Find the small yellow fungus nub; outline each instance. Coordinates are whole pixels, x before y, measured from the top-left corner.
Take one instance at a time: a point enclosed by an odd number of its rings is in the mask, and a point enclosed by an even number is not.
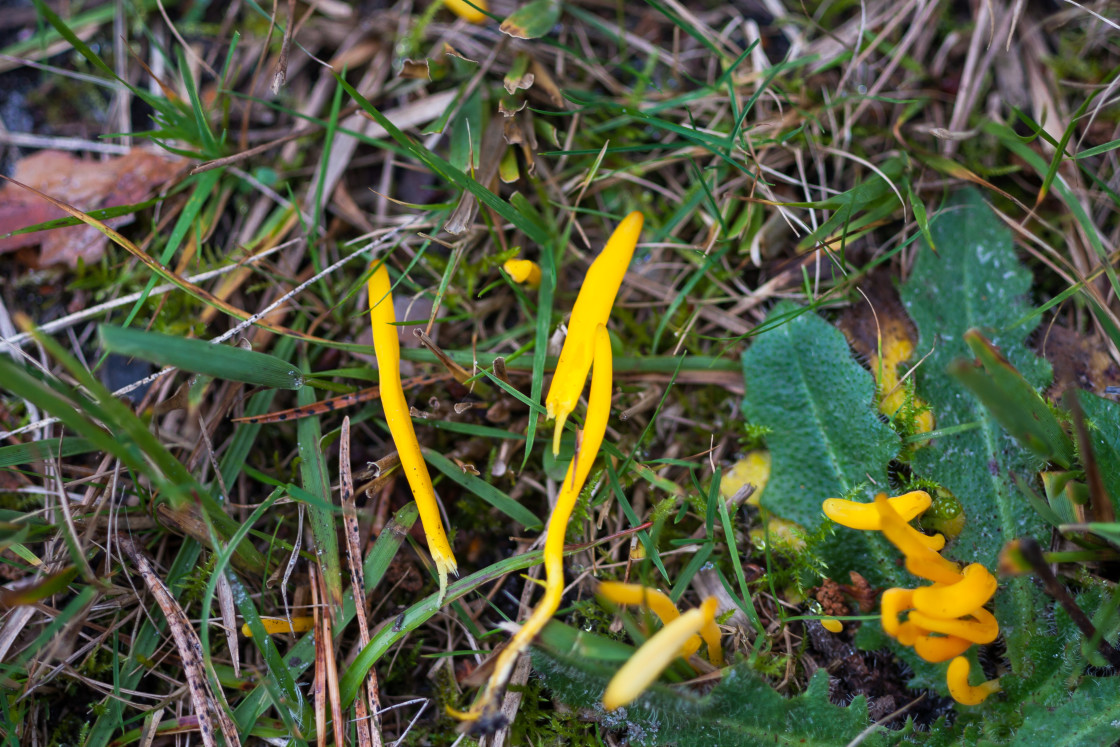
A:
[[[409,406],[405,398],[400,376],[400,349],[389,275],[386,266],[382,262],[369,278],[368,287],[372,333],[378,368],[381,399],[386,420],[404,472],[418,509],[430,552],[435,562],[440,586],[440,601],[446,592],[448,573],[457,573],[457,564],[446,535],[430,477],[412,424]]]
[[[614,301],[631,259],[642,229],[643,215],[636,211],[625,217],[609,238],[604,248],[590,266],[575,302],[568,326],[568,330],[545,402],[548,418],[556,420],[553,441],[553,454],[558,454],[564,423],[577,404],[592,362],[596,329],[607,324]]]
[[[314,625],[314,616],[295,616],[290,618],[271,618],[261,617],[260,621],[268,635],[274,635],[286,633],[299,633],[306,632],[312,629]],[[252,637],[252,630],[248,624],[243,624],[241,631],[243,636]]]
[[[994,576],[981,564],[973,563],[964,569],[963,579],[955,584],[936,585],[915,590],[913,597],[913,606],[926,615],[945,619],[956,618],[966,615],[986,604],[995,593],[998,583]]]
[[[698,633],[709,623],[713,622],[718,600],[710,596],[699,608],[690,610],[668,624],[645,642],[616,673],[608,685],[603,697],[604,708],[609,711],[628,705],[653,683],[661,673],[679,654],[681,648],[690,637]]]
[[[754,490],[746,500],[749,505],[759,506],[762,495],[770,476],[771,468],[771,456],[768,450],[753,450],[733,465],[721,478],[720,489],[721,495],[726,499],[730,499],[747,484],[753,485]]]
[[[487,15],[481,11],[488,10],[487,0],[471,0],[471,4],[463,0],[443,0],[444,6],[458,16],[471,23],[476,24],[481,24],[487,20]]]
[[[959,656],[950,663],[947,674],[947,683],[951,696],[958,702],[964,705],[977,705],[981,703],[990,695],[1001,690],[998,679],[989,680],[977,686],[969,685],[970,664],[967,658]]]
[[[833,618],[825,618],[821,620],[821,624],[829,633],[838,634],[843,632],[844,627],[842,622]]]
[[[539,288],[541,281],[541,270],[538,264],[530,260],[514,258],[506,261],[503,265],[503,269],[508,273],[515,282],[527,285],[533,289]]]
[[[897,637],[900,625],[899,616],[902,612],[912,608],[913,590],[897,588],[890,588],[883,593],[880,602],[882,627],[887,634]]]

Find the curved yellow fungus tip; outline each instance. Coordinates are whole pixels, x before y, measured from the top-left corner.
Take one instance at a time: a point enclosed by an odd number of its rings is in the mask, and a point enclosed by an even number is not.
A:
[[[517,658],[553,616],[560,604],[564,587],[563,564],[564,542],[568,523],[576,502],[598,453],[607,427],[613,379],[613,365],[609,337],[604,326],[600,325],[594,331],[594,360],[587,414],[577,454],[570,464],[548,523],[543,557],[546,577],[545,592],[530,616],[497,657],[493,671],[484,691],[473,707],[467,712],[450,711],[451,715],[464,720],[483,720],[498,713],[501,696]]]
[[[956,564],[942,557],[926,543],[927,538],[904,521],[885,496],[881,495],[875,499],[874,505],[880,516],[881,531],[895,547],[906,556],[906,567],[913,574],[931,581],[952,585],[962,579]]]
[[[418,509],[430,552],[436,565],[440,588],[439,598],[441,602],[446,592],[448,573],[457,573],[457,564],[446,535],[431,480],[416,437],[400,377],[400,349],[388,270],[382,262],[370,277],[368,287],[372,333],[378,368],[381,399],[385,417],[404,472]]]
[[[606,325],[618,291],[631,259],[643,226],[643,215],[636,211],[626,216],[611,235],[604,248],[590,266],[575,302],[568,326],[568,331],[545,402],[548,418],[556,420],[553,441],[553,454],[558,454],[564,423],[577,404],[594,354],[594,338],[599,325]]]
[[[951,696],[958,702],[964,705],[977,705],[981,703],[990,695],[1001,690],[998,679],[989,680],[977,686],[969,685],[970,664],[967,658],[959,655],[950,662],[947,674],[947,683]]]
[[[678,656],[683,645],[692,637],[713,621],[718,601],[710,596],[699,608],[690,610],[668,624],[645,642],[616,673],[608,685],[603,697],[603,706],[609,712],[632,702],[653,683],[665,668]]]
[[[295,616],[290,618],[260,618],[260,622],[268,635],[274,635],[286,633],[300,633],[310,631],[314,626],[314,618],[310,616]],[[252,630],[248,624],[243,624],[241,631],[243,636],[252,637]]]
[[[840,499],[830,498],[823,502],[822,508],[827,517],[835,522],[852,529],[878,531],[881,527],[879,513],[874,503],[862,503]],[[933,500],[927,492],[918,490],[888,499],[891,506],[905,522],[911,521],[929,508]]]
[[[982,564],[974,563],[964,569],[963,579],[955,584],[944,584],[920,588],[914,591],[913,604],[916,609],[929,616],[946,619],[964,616],[985,605],[995,593],[999,582]]]
[[[605,581],[600,584],[597,593],[607,600],[619,605],[639,605],[647,608],[655,614],[664,625],[680,617],[680,613],[669,596],[657,589],[640,585],[619,582]],[[697,652],[701,644],[701,636],[693,636],[682,648],[681,655],[687,658]]]
[[[883,593],[880,601],[881,617],[881,623],[884,630],[888,635],[897,637],[900,625],[899,616],[902,612],[912,608],[913,590],[897,588],[891,588]]]
[[[832,618],[824,618],[820,621],[822,626],[830,633],[837,634],[843,632],[844,627],[842,621]]]
[[[464,0],[443,0],[444,6],[456,15],[473,24],[481,24],[487,20],[487,16],[483,11],[488,10],[487,0],[471,0],[471,4]]]
[[[530,260],[514,258],[506,261],[503,265],[503,269],[508,273],[515,282],[528,285],[530,288],[535,289],[539,288],[541,281],[541,270],[538,264]]]

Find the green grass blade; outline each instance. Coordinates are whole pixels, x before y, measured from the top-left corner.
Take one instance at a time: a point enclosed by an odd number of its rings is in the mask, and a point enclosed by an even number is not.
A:
[[[495,508],[521,524],[527,529],[538,529],[543,527],[543,522],[525,507],[484,480],[465,472],[456,464],[434,450],[423,448],[423,454],[426,461],[454,482],[488,503]]]
[[[341,610],[343,598],[340,560],[334,511],[328,506],[333,506],[327,469],[320,442],[321,431],[318,417],[309,417],[298,421],[297,435],[300,458],[300,471],[303,488],[322,503],[307,503],[308,516],[319,566],[325,582],[332,607],[332,620]],[[299,389],[297,400],[300,407],[315,403],[315,393],[310,387]]]

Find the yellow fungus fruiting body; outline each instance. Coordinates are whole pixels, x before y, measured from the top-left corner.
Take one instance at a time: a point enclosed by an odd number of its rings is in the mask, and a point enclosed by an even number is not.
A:
[[[754,490],[746,500],[749,505],[759,506],[762,495],[770,476],[771,466],[771,459],[770,452],[766,450],[753,450],[738,461],[722,476],[720,483],[720,493],[726,499],[730,499],[747,484],[754,486]]]
[[[603,696],[603,706],[608,711],[613,711],[632,702],[657,679],[660,674],[679,654],[679,650],[690,637],[700,632],[706,625],[714,620],[718,600],[709,596],[699,608],[687,611],[649,638],[612,677]]]
[[[311,630],[314,626],[314,616],[295,616],[290,618],[271,618],[261,617],[260,621],[266,633],[270,635],[289,633],[302,633]],[[252,637],[252,630],[248,624],[243,624],[241,631],[243,636]]]
[[[609,337],[604,326],[599,324],[594,335],[594,368],[592,372],[587,414],[577,452],[569,466],[548,523],[544,550],[545,592],[529,617],[498,656],[493,671],[484,691],[474,706],[467,712],[450,711],[453,716],[465,720],[478,720],[485,716],[497,713],[499,697],[519,656],[557,611],[564,589],[563,552],[567,526],[572,512],[601,446],[608,422],[613,381],[612,355]]]
[[[917,637],[912,645],[916,653],[924,660],[931,663],[938,663],[949,660],[964,653],[972,645],[972,641],[955,636],[936,636],[928,634],[924,634]]]
[[[998,586],[996,578],[981,564],[973,563],[964,569],[963,579],[955,584],[943,585],[936,585],[915,590],[912,603],[916,609],[927,615],[940,618],[957,618],[968,614],[986,604],[994,594]]]
[[[380,394],[385,417],[405,475],[418,509],[430,552],[436,565],[440,588],[440,600],[446,592],[448,573],[457,573],[457,564],[446,535],[431,480],[416,437],[400,377],[400,349],[388,270],[382,262],[370,277],[368,284],[371,324],[379,376]]]
[[[568,331],[545,402],[548,418],[556,420],[553,441],[553,454],[558,454],[564,423],[578,402],[594,355],[594,340],[598,326],[606,325],[617,294],[640,235],[644,219],[640,212],[635,211],[626,216],[611,235],[604,248],[590,266],[575,302],[568,326]]]
[[[999,631],[997,622],[993,615],[984,608],[979,608],[970,612],[971,620],[965,617],[947,620],[926,615],[917,610],[911,610],[909,614],[909,620],[926,631],[956,636],[978,644],[987,644],[995,640]]]
[[[989,680],[977,686],[969,685],[970,664],[967,658],[959,656],[951,660],[947,674],[947,682],[950,695],[958,702],[964,705],[979,705],[990,695],[1001,690],[998,679]]]
[[[483,11],[488,9],[487,0],[470,0],[473,5],[462,0],[443,0],[444,6],[456,15],[473,24],[480,24],[486,21],[488,17]]]
[[[830,633],[837,634],[843,632],[844,627],[842,622],[833,618],[825,618],[820,621],[822,626]]]
[[[913,590],[897,588],[892,588],[887,590],[882,594],[880,602],[881,616],[881,621],[884,631],[889,635],[897,637],[900,624],[899,616],[902,612],[912,608]]]
[[[862,503],[840,499],[831,498],[824,501],[822,508],[827,517],[833,521],[849,528],[860,530],[879,530],[881,526],[879,513],[874,503]],[[905,523],[911,521],[929,508],[933,501],[927,492],[919,490],[910,492],[900,496],[892,497],[888,499],[891,506]]]
[[[514,258],[506,261],[503,265],[503,269],[516,283],[528,285],[532,289],[539,288],[541,281],[541,270],[538,264],[530,260]]]
[[[665,625],[681,615],[670,597],[659,590],[637,584],[631,584],[619,582],[605,581],[600,584],[597,591],[599,595],[616,604],[623,605],[639,605],[650,609]],[[681,655],[687,658],[698,651],[701,644],[701,637],[695,636],[682,647]]]
[[[882,532],[893,545],[906,556],[906,567],[913,574],[928,580],[948,584],[957,583],[962,577],[956,564],[944,558],[926,544],[920,538],[925,536],[906,523],[893,508],[885,496],[880,495],[875,501],[875,506],[879,512]]]

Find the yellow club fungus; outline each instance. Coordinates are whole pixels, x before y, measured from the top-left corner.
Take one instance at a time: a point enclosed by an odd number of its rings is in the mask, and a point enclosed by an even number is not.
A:
[[[955,636],[936,636],[929,634],[924,634],[918,636],[912,645],[916,653],[924,660],[933,663],[938,663],[949,660],[964,653],[972,645],[971,641]]]
[[[900,625],[899,616],[902,612],[912,608],[913,590],[897,588],[891,588],[883,593],[880,601],[881,617],[881,623],[884,630],[888,635],[897,637]]]
[[[274,635],[288,633],[301,633],[309,631],[314,627],[314,616],[295,616],[290,618],[271,618],[261,617],[260,621],[267,635]],[[252,630],[248,624],[243,624],[241,631],[245,637],[252,637]]]
[[[604,708],[609,711],[625,706],[632,702],[653,683],[665,668],[678,656],[683,645],[693,636],[713,622],[717,604],[716,597],[708,597],[699,608],[690,610],[668,624],[645,642],[616,673],[609,683],[603,697]]]
[[[568,469],[549,520],[543,555],[546,579],[544,594],[529,617],[497,657],[493,672],[480,698],[468,712],[451,711],[452,715],[463,720],[484,721],[498,714],[500,697],[518,657],[554,615],[559,606],[564,588],[563,551],[566,532],[570,516],[598,453],[607,427],[613,382],[612,356],[609,337],[604,326],[599,324],[594,335],[594,360],[587,414],[577,452]]]
[[[596,593],[614,604],[632,606],[639,605],[647,608],[655,614],[664,625],[680,617],[680,613],[669,596],[657,589],[636,584],[607,581],[599,585]],[[697,652],[701,644],[701,637],[696,634],[682,649],[681,655],[687,657]]]
[[[945,618],[957,618],[968,614],[986,604],[995,593],[998,583],[994,576],[981,564],[973,563],[964,569],[963,579],[955,584],[936,585],[915,590],[913,597],[913,606],[921,612],[932,617]]]
[[[840,499],[831,498],[824,501],[822,507],[827,517],[833,521],[849,528],[860,530],[879,530],[881,526],[879,513],[874,503],[862,503]],[[889,503],[905,522],[911,521],[930,507],[932,500],[927,491],[911,491],[903,495],[889,498]]]
[[[611,235],[604,248],[589,268],[576,300],[568,325],[568,330],[545,402],[548,418],[556,420],[553,441],[553,454],[558,454],[564,423],[577,404],[592,362],[596,330],[601,325],[606,325],[618,291],[631,259],[643,226],[643,215],[636,211],[625,217]]]
[[[844,627],[842,622],[834,618],[824,618],[820,621],[822,626],[827,631],[834,634],[838,634],[843,632]]]
[[[488,10],[487,0],[473,0],[469,3],[464,0],[443,0],[444,6],[456,15],[473,24],[480,24],[485,22],[488,16],[483,11]]]
[[[368,280],[368,290],[373,341],[377,360],[381,398],[386,421],[408,483],[417,505],[430,552],[436,565],[442,599],[446,591],[448,574],[457,572],[457,564],[444,529],[433,486],[416,437],[400,377],[400,348],[388,271],[382,262]]]
[[[967,658],[959,656],[950,663],[947,674],[947,683],[951,696],[958,702],[964,705],[979,705],[990,695],[1001,690],[998,679],[987,681],[977,686],[969,685],[970,664]]]
[[[931,581],[952,584],[958,582],[962,577],[956,564],[944,558],[931,548],[921,538],[926,537],[907,524],[893,508],[886,496],[880,495],[875,500],[875,507],[879,511],[882,534],[906,556],[906,568],[913,574]]]
[[[997,622],[992,613],[983,608],[977,608],[970,613],[971,619],[964,617],[953,619],[943,619],[926,615],[917,610],[911,610],[908,620],[926,631],[956,636],[978,644],[987,644],[995,640],[999,631]]]
[[[538,264],[530,260],[514,258],[506,261],[503,265],[503,269],[516,283],[528,285],[532,289],[539,288],[541,281],[541,270]]]

